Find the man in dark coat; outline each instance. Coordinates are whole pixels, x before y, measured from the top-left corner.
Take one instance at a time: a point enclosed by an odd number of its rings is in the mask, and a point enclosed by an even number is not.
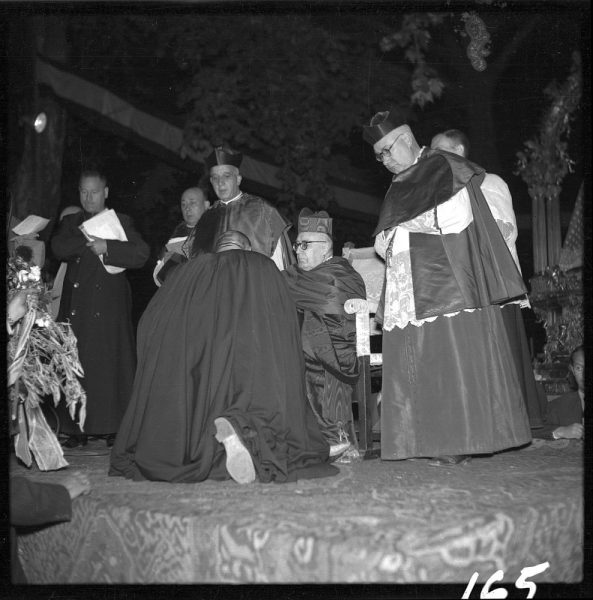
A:
[[[364,139],[372,145],[376,159],[395,175],[383,203],[375,233],[375,249],[387,261],[383,317],[383,374],[381,428],[381,457],[392,460],[420,457],[434,458],[434,465],[462,464],[473,454],[486,454],[526,444],[532,440],[519,378],[499,305],[525,295],[526,289],[516,265],[480,189],[485,174],[482,168],[450,152],[420,148],[409,126],[397,111],[377,113],[363,131]]]
[[[149,256],[149,248],[134,227],[131,218],[124,214],[117,214],[127,241],[89,236],[90,240],[82,233],[80,226],[88,219],[103,212],[109,191],[104,174],[96,170],[88,170],[81,174],[79,192],[83,212],[65,217],[51,243],[54,256],[68,263],[63,289],[58,321],[70,321],[78,343],[79,357],[85,373],[82,383],[87,394],[87,412],[84,435],[62,407],[58,406],[60,421],[60,432],[71,435],[64,445],[70,447],[86,443],[86,436],[105,436],[108,446],[112,444],[130,396],[136,364],[134,334],[131,316],[132,297],[125,269],[142,267]]]
[[[196,225],[206,210],[210,208],[210,203],[207,199],[204,191],[198,187],[192,187],[185,190],[182,194],[180,204],[183,220],[174,229],[167,244],[161,251],[153,273],[155,284],[160,287],[171,270],[191,256]]]
[[[194,255],[205,252],[213,252],[216,241],[222,233],[228,230],[239,231],[248,237],[253,250],[271,258],[281,270],[295,261],[291,249],[288,231],[290,224],[273,206],[258,196],[242,192],[239,187],[242,180],[240,169],[243,158],[242,154],[228,148],[216,147],[207,160],[211,183],[218,199],[200,220],[196,228],[194,243]]]
[[[359,376],[356,352],[356,335],[354,315],[345,314],[344,301],[354,298],[366,298],[365,285],[361,277],[344,257],[333,257],[332,220],[326,211],[315,213],[306,208],[300,212],[298,224],[299,233],[295,244],[298,266],[287,267],[285,276],[296,304],[303,317],[302,332],[303,353],[305,358],[307,395],[322,431],[331,447],[330,456],[336,456],[346,451],[349,460],[356,455],[355,448],[349,450],[351,437],[354,431],[351,402],[353,387]]]
[[[231,236],[226,231],[215,253],[204,253],[175,269],[150,302],[138,326],[138,365],[132,396],[111,453],[110,474],[134,479],[179,482],[233,479],[242,485],[254,481],[277,483],[336,474],[338,469],[329,464],[329,445],[323,437],[306,399],[303,362],[297,313],[285,281],[272,261],[260,253],[231,248],[248,247],[241,233]]]

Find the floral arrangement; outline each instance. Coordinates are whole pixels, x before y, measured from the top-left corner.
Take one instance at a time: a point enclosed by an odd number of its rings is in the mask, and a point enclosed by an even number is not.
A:
[[[15,324],[8,342],[8,378],[11,424],[14,437],[16,454],[27,466],[31,466],[33,456],[41,470],[58,469],[68,465],[63,456],[63,452],[55,434],[49,427],[40,406],[45,396],[51,396],[56,406],[63,396],[73,420],[78,406],[79,425],[82,429],[86,415],[86,394],[79,381],[84,374],[78,355],[76,339],[69,324],[55,322],[49,311],[51,295],[42,279],[40,268],[32,263],[32,256],[29,248],[21,246],[16,249],[14,257],[8,259],[7,270],[7,300],[9,304],[16,294],[26,292],[27,313]]]

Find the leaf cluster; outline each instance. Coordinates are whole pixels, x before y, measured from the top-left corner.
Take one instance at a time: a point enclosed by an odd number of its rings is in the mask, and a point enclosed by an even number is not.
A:
[[[112,75],[125,72],[130,84],[128,92],[157,106],[174,98],[176,104],[169,109],[185,117],[185,155],[202,161],[214,145],[225,143],[276,164],[281,185],[280,202],[294,203],[299,194],[324,207],[333,199],[327,184],[327,177],[333,166],[332,153],[336,146],[348,144],[351,131],[358,128],[377,110],[398,102],[406,102],[410,95],[407,72],[396,64],[383,61],[378,44],[377,22],[365,19],[362,23],[353,16],[336,18],[302,14],[232,14],[228,15],[188,14],[121,18],[112,22],[96,17],[95,29],[105,30],[107,38],[79,39],[92,25],[87,21],[71,28],[73,37],[82,48],[78,53],[81,66],[98,69],[103,82],[109,85]],[[122,77],[113,84],[122,87]],[[160,76],[150,72],[150,64]],[[378,31],[387,33],[383,24]]]
[[[568,154],[568,140],[575,111],[580,103],[582,84],[580,53],[574,52],[571,73],[562,86],[553,80],[545,90],[545,95],[551,99],[551,103],[542,120],[538,134],[526,142],[523,150],[517,153],[517,167],[516,174],[520,175],[527,184],[530,195],[536,199],[552,200],[559,197],[561,190],[561,183],[567,173],[571,172],[574,162]]]

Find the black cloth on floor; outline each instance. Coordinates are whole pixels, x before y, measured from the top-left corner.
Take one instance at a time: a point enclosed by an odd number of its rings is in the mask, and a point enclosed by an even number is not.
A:
[[[11,573],[12,584],[26,584],[27,580],[18,555],[16,527],[34,527],[72,520],[72,502],[68,490],[62,485],[31,481],[25,477],[13,475],[10,479],[10,515]]]
[[[260,253],[232,250],[216,254],[203,254],[178,268],[153,297],[140,321],[138,329],[138,365],[131,400],[112,449],[110,474],[131,478],[183,482],[228,479],[223,445],[216,440],[214,420],[219,417],[228,418],[251,454],[259,480],[281,482],[336,474],[338,470],[328,462],[329,450],[306,399],[304,383],[304,368],[296,309],[285,281],[272,260]]]

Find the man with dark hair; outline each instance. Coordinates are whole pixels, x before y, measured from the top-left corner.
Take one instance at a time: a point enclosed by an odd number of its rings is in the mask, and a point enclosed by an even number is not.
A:
[[[220,146],[215,148],[207,160],[211,184],[218,198],[210,210],[205,213],[196,228],[193,255],[205,252],[213,252],[216,241],[223,232],[230,229],[239,231],[248,237],[253,251],[261,253],[273,259],[280,270],[295,262],[288,235],[289,223],[273,206],[258,196],[242,192],[239,187],[242,180],[240,169],[243,158],[242,154],[227,147]]]
[[[60,432],[71,435],[64,445],[69,448],[86,443],[88,435],[105,437],[107,445],[111,446],[129,399],[135,371],[135,345],[131,314],[131,293],[125,272],[129,268],[142,268],[149,256],[149,248],[134,227],[131,218],[118,212],[116,216],[127,239],[106,239],[83,233],[80,227],[89,219],[104,212],[109,192],[105,175],[100,170],[88,170],[81,172],[79,190],[82,212],[65,216],[51,244],[55,257],[68,263],[64,281],[58,320],[69,321],[77,338],[79,355],[84,371],[83,385],[87,394],[87,411],[84,436],[63,407],[59,404]]]
[[[544,415],[540,405],[539,396],[534,376],[529,346],[520,308],[530,308],[529,300],[525,297],[519,300],[513,300],[502,306],[502,312],[526,404],[527,411],[532,429],[537,429],[543,426]],[[482,192],[517,267],[521,271],[516,245],[518,230],[510,190],[502,178],[492,173],[486,173],[480,187]],[[469,140],[464,133],[456,129],[451,129],[434,136],[431,142],[431,148],[443,150],[468,158],[469,152]]]
[[[344,301],[354,298],[366,298],[365,286],[362,278],[344,257],[333,257],[332,220],[324,210],[316,213],[305,207],[299,215],[297,240],[294,246],[299,266],[291,266],[286,269],[285,276],[298,309],[303,316],[301,332],[305,360],[307,396],[323,433],[331,447],[330,455],[335,456],[348,451],[348,456],[341,458],[345,462],[356,457],[356,450],[351,446],[350,437],[354,431],[351,402],[353,387],[359,377],[356,349],[355,315],[347,315],[344,310]]]
[[[404,119],[396,111],[377,113],[363,131],[364,139],[373,146],[375,156],[394,176],[380,211],[379,222],[375,230],[375,249],[386,260],[383,330],[383,373],[381,431],[382,459],[402,459],[416,457],[435,457],[434,465],[464,464],[473,454],[487,454],[529,443],[531,436],[523,396],[504,325],[499,304],[525,294],[525,286],[479,187],[485,173],[482,168],[452,153],[421,148]]]

